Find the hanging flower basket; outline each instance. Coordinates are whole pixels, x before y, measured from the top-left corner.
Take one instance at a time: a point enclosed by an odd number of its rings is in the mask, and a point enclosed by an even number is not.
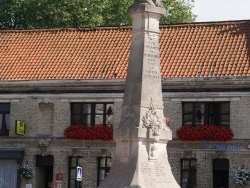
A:
[[[245,167],[244,168],[244,164],[243,166],[239,167],[236,169],[232,170],[232,175],[233,181],[234,183],[239,185],[242,186],[247,187],[250,183],[250,169]]]
[[[112,140],[113,138],[113,127],[110,125],[97,125],[89,126],[85,127],[81,125],[71,125],[65,129],[64,132],[64,136],[69,139],[74,139],[93,140]]]
[[[20,165],[19,164],[17,170],[18,174],[21,178],[28,179],[32,178],[33,176],[33,171],[31,166],[27,164],[24,164],[24,163]]]
[[[185,141],[200,141],[204,140],[217,141],[228,141],[232,139],[233,138],[233,134],[232,131],[229,126],[220,126],[210,125],[206,125],[190,126],[184,125],[179,129],[177,130],[176,134],[179,139]]]

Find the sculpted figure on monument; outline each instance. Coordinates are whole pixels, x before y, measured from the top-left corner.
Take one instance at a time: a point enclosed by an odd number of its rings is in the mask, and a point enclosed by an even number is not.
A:
[[[151,98],[151,103],[149,108],[148,109],[148,110],[145,115],[142,119],[143,123],[143,128],[145,128],[152,129],[153,131],[155,136],[159,136],[159,131],[162,127],[161,128],[161,123],[158,116],[156,111],[153,105],[152,99]]]
[[[161,0],[135,0],[136,3],[141,4],[147,4],[157,7],[163,7],[162,2],[161,4]]]

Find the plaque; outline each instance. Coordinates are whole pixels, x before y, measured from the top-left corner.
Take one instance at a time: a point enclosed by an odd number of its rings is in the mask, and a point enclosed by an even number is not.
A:
[[[16,120],[15,125],[15,133],[18,135],[23,135],[21,136],[25,135],[25,129],[26,125],[24,121]]]

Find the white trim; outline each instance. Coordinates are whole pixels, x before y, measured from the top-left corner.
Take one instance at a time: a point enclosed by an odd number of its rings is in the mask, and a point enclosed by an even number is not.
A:
[[[123,101],[123,98],[124,94],[122,93],[71,93],[69,94],[5,94],[1,95],[0,93],[0,102],[19,102],[21,98],[22,99],[42,99],[42,101],[49,101],[54,99],[58,99],[62,101],[62,102],[77,101],[75,102],[88,101],[96,101],[107,102],[112,101],[110,102],[119,101]]]
[[[163,92],[163,98],[233,98],[248,97],[250,96],[250,92]]]
[[[6,103],[15,102],[19,102],[21,100],[17,99],[0,99],[0,103]]]
[[[114,100],[110,99],[104,99],[95,98],[91,99],[70,99],[67,101],[72,102],[114,102]]]
[[[209,101],[223,101],[221,102],[226,101],[238,101],[242,98],[238,97],[233,97],[235,98],[185,98],[179,99],[181,98],[175,98],[171,99],[171,101],[176,102],[180,101],[189,102],[193,102],[200,101],[204,102]]]

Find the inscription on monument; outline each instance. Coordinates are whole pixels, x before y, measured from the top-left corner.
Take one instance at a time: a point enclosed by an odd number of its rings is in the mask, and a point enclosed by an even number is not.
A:
[[[146,78],[149,78],[155,80],[160,80],[160,72],[157,65],[159,64],[159,60],[160,58],[158,45],[157,38],[151,36],[147,42],[146,40],[144,56],[146,65],[146,67],[144,71],[144,75],[142,75]]]
[[[166,171],[167,173],[167,171],[165,166],[158,162],[155,162],[154,168],[155,170],[155,174],[157,178],[158,176],[158,182],[161,183],[166,183],[172,181],[169,179],[169,175],[168,177]]]
[[[140,164],[142,175],[145,188],[150,188],[151,174],[150,176],[151,172],[151,169],[149,165],[148,161],[140,161]]]
[[[167,172],[166,168],[162,163],[155,161],[152,163],[151,164],[146,161],[140,161],[140,165],[142,174],[143,180],[145,187],[146,188],[152,188],[156,186],[151,182],[156,182],[162,184],[166,183],[171,182],[170,178],[167,174],[166,172]]]

